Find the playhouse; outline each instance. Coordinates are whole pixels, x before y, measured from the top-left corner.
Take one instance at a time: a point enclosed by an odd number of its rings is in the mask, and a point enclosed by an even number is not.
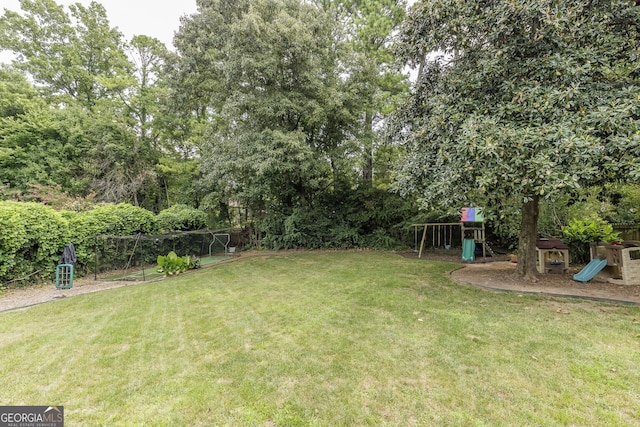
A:
[[[599,273],[606,278],[609,283],[625,285],[640,285],[640,241],[626,241],[621,244],[609,244],[601,242],[591,244],[591,256],[592,260],[590,264],[595,264],[599,263],[600,267]]]
[[[537,271],[542,274],[547,273],[564,273],[568,271],[569,267],[569,247],[559,239],[549,238],[544,238],[536,240],[537,267]]]

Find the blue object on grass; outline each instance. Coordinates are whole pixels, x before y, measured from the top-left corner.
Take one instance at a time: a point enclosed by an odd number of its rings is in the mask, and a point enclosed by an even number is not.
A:
[[[594,278],[601,270],[605,268],[607,264],[607,260],[603,259],[595,258],[588,264],[579,272],[573,276],[573,280],[580,282],[585,283]]]

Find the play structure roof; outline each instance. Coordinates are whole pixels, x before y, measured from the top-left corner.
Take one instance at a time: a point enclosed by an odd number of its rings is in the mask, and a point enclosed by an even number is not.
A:
[[[536,247],[539,249],[569,249],[567,245],[559,239],[551,238],[547,238],[545,239],[538,239],[536,242]]]

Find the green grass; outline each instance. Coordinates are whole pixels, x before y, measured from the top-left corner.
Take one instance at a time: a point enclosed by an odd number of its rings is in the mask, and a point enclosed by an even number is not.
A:
[[[141,426],[282,425],[352,426],[365,425],[458,425],[462,426],[563,425],[615,426],[640,425],[640,312],[637,308],[509,294],[498,294],[453,284],[447,274],[455,265],[417,260],[379,252],[294,254],[258,257],[205,269],[170,279],[70,298],[0,315],[0,405],[64,405],[67,425]]]

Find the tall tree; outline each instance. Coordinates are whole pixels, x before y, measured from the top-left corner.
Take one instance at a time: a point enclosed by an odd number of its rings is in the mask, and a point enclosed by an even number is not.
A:
[[[393,56],[391,49],[393,38],[405,15],[406,0],[320,0],[315,2],[326,10],[332,11],[340,25],[336,37],[343,42],[344,47],[340,55],[345,77],[345,90],[357,103],[357,127],[353,128],[355,138],[359,143],[362,159],[359,165],[362,181],[367,185],[372,185],[374,177],[374,160],[376,148],[383,140],[381,131],[384,127],[384,119],[399,101],[399,96],[407,91],[406,78],[401,71],[400,66]]]
[[[255,206],[266,201],[292,206],[298,203],[310,203],[315,192],[326,186],[332,174],[324,137],[329,112],[339,108],[340,97],[335,92],[338,79],[332,45],[332,20],[318,8],[297,0],[261,0],[248,3],[221,1],[200,2],[200,13],[185,21],[177,37],[177,44],[181,59],[180,69],[192,71],[185,74],[182,80],[195,79],[193,87],[204,92],[201,99],[207,100],[204,110],[211,116],[202,168],[206,180],[216,188],[224,188],[229,193]]]
[[[129,75],[130,66],[123,48],[122,35],[115,29],[110,27],[104,7],[95,1],[87,7],[77,3],[70,6],[70,14],[52,0],[20,0],[22,13],[6,10],[0,21],[0,47],[16,53],[15,66],[28,73],[35,83],[47,90],[50,95],[61,96],[64,103],[66,97],[81,103],[88,108],[92,108],[98,100],[112,96],[114,90],[120,90],[119,80]]]
[[[159,74],[166,48],[157,40],[143,36],[135,36],[130,45],[132,64],[127,56],[121,33],[110,26],[104,7],[95,1],[86,6],[79,3],[71,4],[68,11],[52,0],[21,0],[22,13],[6,10],[0,19],[0,47],[16,53],[15,67],[27,75],[47,101],[39,110],[32,108],[24,114],[12,119],[10,128],[4,130],[0,142],[16,156],[24,154],[21,162],[14,162],[13,182],[24,184],[33,182],[61,184],[74,194],[96,191],[98,200],[114,202],[126,201],[153,207],[157,204],[156,173],[157,156],[154,150],[156,138],[152,125],[160,95]]]
[[[135,35],[128,45],[129,56],[133,64],[133,75],[135,79],[135,83],[131,89],[129,96],[125,101],[136,122],[136,130],[141,140],[146,144],[157,146],[158,131],[153,128],[153,121],[159,110],[158,106],[164,95],[164,63],[168,53],[165,45],[157,39],[142,35]]]
[[[390,50],[393,36],[405,15],[406,2],[402,0],[348,0],[344,2],[348,14],[347,24],[351,32],[351,46],[355,53],[351,67],[351,82],[356,87],[362,101],[361,131],[357,137],[361,142],[363,156],[362,177],[364,182],[371,186],[374,179],[374,159],[376,147],[382,139],[376,128],[383,128],[383,120],[392,107],[398,100],[397,96],[406,90],[405,79]]]
[[[405,22],[397,48],[402,59],[422,69],[410,99],[397,115],[397,134],[407,150],[397,184],[399,191],[418,197],[424,208],[440,205],[451,209],[476,200],[505,200],[513,194],[520,200],[521,221],[518,272],[522,276],[536,276],[535,242],[540,199],[598,182],[640,178],[640,131],[639,112],[640,86],[637,64],[639,41],[640,9],[629,0],[576,2],[545,0],[533,2],[494,1],[488,2],[466,2],[450,0],[417,2]]]

